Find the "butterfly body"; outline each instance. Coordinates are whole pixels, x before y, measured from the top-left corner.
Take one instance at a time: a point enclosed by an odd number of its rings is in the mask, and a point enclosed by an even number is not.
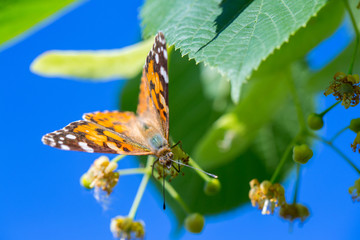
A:
[[[153,155],[157,157],[160,164],[165,167],[171,168],[174,155],[169,144],[169,119],[168,96],[168,85],[169,81],[167,65],[167,57],[166,42],[163,34],[160,32],[156,35],[154,44],[146,59],[141,80],[139,97],[139,101],[136,113],[131,112],[107,111],[84,114],[82,120],[74,122],[62,129],[45,135],[42,139],[43,143],[58,148],[65,150],[71,150],[89,152],[108,153],[132,155]]]

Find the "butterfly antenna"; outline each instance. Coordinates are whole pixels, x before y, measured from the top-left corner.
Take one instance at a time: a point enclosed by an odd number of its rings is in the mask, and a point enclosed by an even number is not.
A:
[[[163,210],[167,209],[166,208],[165,199],[165,178],[164,169],[164,165],[163,168],[163,201],[164,199],[163,204]]]
[[[181,165],[197,170],[210,176],[214,178],[218,178],[218,176],[205,171],[198,168],[196,168],[192,166],[185,164],[174,160],[170,160],[174,162],[174,163],[178,163],[177,164]]]

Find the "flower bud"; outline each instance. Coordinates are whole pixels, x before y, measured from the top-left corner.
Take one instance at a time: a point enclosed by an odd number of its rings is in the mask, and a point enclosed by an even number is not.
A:
[[[318,114],[315,113],[311,113],[308,117],[307,122],[310,129],[314,130],[318,130],[322,128],[324,124],[322,117]]]
[[[105,173],[107,174],[116,170],[118,166],[119,165],[115,162],[109,162],[108,166],[105,168]]]
[[[204,187],[204,193],[209,196],[212,196],[217,194],[221,189],[221,184],[219,180],[214,178],[209,181],[207,181]]]
[[[265,195],[267,194],[270,187],[271,185],[272,187],[272,183],[270,181],[266,180],[264,180],[260,185],[260,189]]]
[[[82,186],[87,189],[92,189],[94,186],[92,184],[93,179],[90,179],[88,174],[86,173],[85,173],[81,176],[80,181],[81,186]]]
[[[350,127],[349,125],[350,130],[351,130],[356,133],[360,132],[360,118],[355,118],[357,119],[352,119],[350,123]]]
[[[185,220],[185,227],[187,230],[188,231],[192,233],[200,233],[202,230],[204,226],[205,220],[203,216],[201,214],[197,213],[193,213],[193,214],[188,215]]]
[[[294,146],[293,151],[293,160],[298,163],[303,164],[307,163],[309,159],[313,156],[313,151],[305,144],[300,145]]]

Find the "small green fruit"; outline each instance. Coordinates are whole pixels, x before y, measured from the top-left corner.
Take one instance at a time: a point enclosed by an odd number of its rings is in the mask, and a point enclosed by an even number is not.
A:
[[[349,125],[350,130],[354,131],[356,133],[360,132],[360,118],[355,118],[357,119],[352,119],[350,123],[350,127]]]
[[[307,163],[309,159],[313,156],[313,151],[305,144],[300,145],[294,146],[293,151],[293,160],[298,163],[303,164]]]
[[[212,196],[217,194],[221,189],[221,184],[219,180],[214,178],[205,183],[204,189],[204,193],[209,196]]]
[[[310,129],[314,130],[318,130],[322,128],[324,124],[322,117],[319,114],[313,113],[309,115],[307,121],[308,125],[310,128]]]
[[[205,220],[203,216],[201,214],[197,213],[193,213],[193,214],[188,215],[185,220],[185,227],[187,230],[188,231],[192,233],[200,233],[202,230],[204,226]]]

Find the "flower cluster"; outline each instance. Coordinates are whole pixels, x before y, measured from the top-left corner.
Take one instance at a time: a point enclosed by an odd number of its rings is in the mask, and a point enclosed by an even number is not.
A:
[[[310,213],[308,209],[308,208],[303,205],[296,203],[290,204],[286,204],[286,203],[282,205],[279,212],[280,217],[281,217],[292,222],[297,219],[298,219],[302,222],[303,222],[309,217]]]
[[[143,222],[141,221],[135,221],[131,218],[122,216],[118,216],[116,217],[111,219],[110,229],[113,234],[115,238],[124,239],[143,239],[145,235],[145,227]]]
[[[340,100],[342,101],[342,105],[347,109],[347,108],[355,106],[359,103],[360,93],[359,79],[359,75],[356,74],[352,75],[346,75],[345,73],[341,72],[337,72],[334,76],[334,81],[333,81],[323,95],[327,96],[331,94],[339,101]]]
[[[89,169],[81,178],[81,184],[85,187],[89,189],[95,188],[96,189],[100,189],[104,191],[109,195],[110,195],[117,183],[119,178],[119,173],[115,171],[117,167],[117,163],[111,161],[105,156],[101,156],[100,158],[96,159]]]
[[[251,201],[253,207],[259,206],[257,207],[262,210],[262,214],[273,214],[276,207],[281,206],[286,203],[284,194],[285,192],[283,186],[277,183],[273,184],[269,181],[265,180],[260,184],[257,179],[250,180],[250,186],[251,188],[249,192],[249,197]]]
[[[353,201],[360,201],[360,178],[355,181],[354,186],[353,186],[349,188],[349,192],[352,196]]]

